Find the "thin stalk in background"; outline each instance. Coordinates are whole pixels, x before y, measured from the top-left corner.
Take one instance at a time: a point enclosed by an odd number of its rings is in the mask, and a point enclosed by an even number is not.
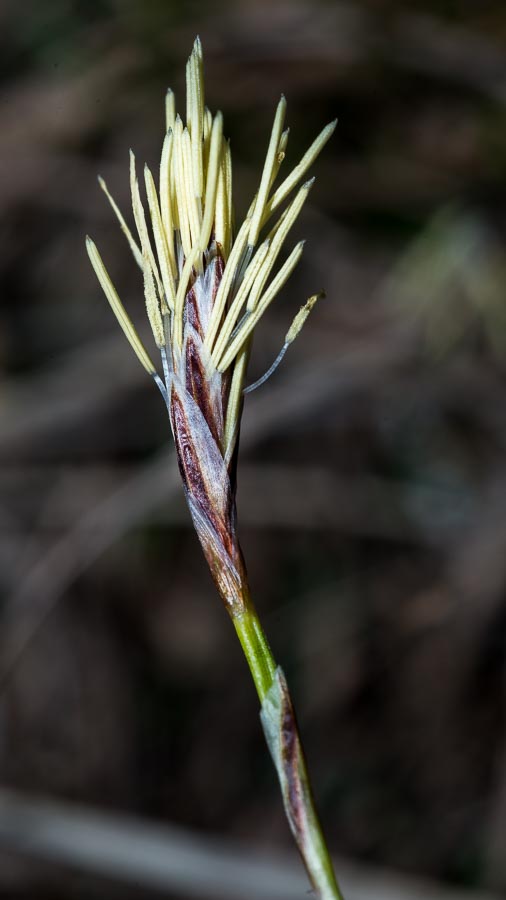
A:
[[[241,227],[235,233],[232,191],[232,161],[229,143],[223,135],[223,118],[219,111],[214,117],[204,104],[203,50],[197,37],[186,70],[186,125],[177,113],[173,91],[166,96],[166,129],[157,181],[147,165],[144,169],[144,190],[149,216],[144,208],[134,154],[130,152],[130,180],[135,237],[103,180],[99,179],[143,275],[146,309],[160,357],[160,371],[155,367],[117,293],[93,240],[87,239],[88,254],[102,288],[134,352],[159,389],[168,410],[182,480],[193,522],[217,589],[232,620],[250,668],[261,705],[261,723],[279,778],[286,815],[315,892],[324,900],[341,897],[316,813],[293,706],[282,670],[276,664],[250,597],[246,570],[237,535],[236,492],[238,441],[245,394],[266,382],[301,329],[320,295],[313,295],[295,316],[276,360],[263,377],[248,387],[246,377],[254,329],[301,259],[304,242],[299,242],[285,255],[285,241],[306,200],[314,179],[305,180],[308,170],[335,129],[335,121],[326,126],[290,173],[277,184],[290,133],[284,126],[287,100],[282,96],[277,107],[259,187]]]

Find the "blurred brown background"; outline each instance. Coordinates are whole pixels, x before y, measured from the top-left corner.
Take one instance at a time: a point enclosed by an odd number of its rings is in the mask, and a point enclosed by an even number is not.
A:
[[[133,885],[29,852],[22,817],[16,839],[6,798],[70,801],[84,808],[160,822],[280,855],[292,847],[258,720],[256,697],[229,622],[215,595],[182,499],[164,406],[113,320],[84,253],[85,232],[95,237],[125,304],[146,335],[140,278],[95,178],[101,172],[124,211],[128,210],[128,148],[156,167],[163,135],[163,100],[169,84],[184,110],[184,65],[197,32],[204,44],[208,105],[222,110],[233,153],[237,215],[243,216],[259,177],[277,98],[286,93],[290,134],[287,171],[326,122],[338,115],[339,128],[314,169],[317,181],[294,237],[308,237],[303,264],[260,328],[252,364],[252,379],[271,364],[295,311],[310,293],[324,287],[327,293],[272,380],[246,400],[239,480],[239,528],[260,615],[294,691],[319,804],[332,850],[350,859],[469,889],[506,889],[505,591],[506,575],[506,422],[504,414],[506,343],[506,9],[502,0],[215,2],[107,0],[3,0],[0,9],[1,206],[0,595],[0,896],[24,898],[156,896],[141,878]],[[196,886],[192,895],[167,884],[165,896],[221,896]]]

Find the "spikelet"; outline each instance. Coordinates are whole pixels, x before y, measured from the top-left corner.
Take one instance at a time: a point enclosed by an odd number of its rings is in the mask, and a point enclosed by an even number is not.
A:
[[[169,90],[165,98],[166,132],[161,154],[159,192],[149,168],[143,170],[147,203],[143,202],[132,152],[129,158],[133,216],[138,236],[136,240],[102,178],[100,182],[136,260],[143,272],[146,308],[155,343],[161,353],[162,377],[158,374],[118,296],[93,241],[87,243],[90,260],[115,315],[143,366],[154,378],[167,404],[183,482],[193,520],[220,594],[233,616],[244,611],[246,578],[235,526],[235,472],[236,448],[244,394],[266,381],[303,325],[318,295],[310,299],[295,317],[276,362],[258,382],[245,388],[246,370],[254,329],[301,259],[304,241],[298,242],[279,265],[287,239],[307,197],[313,180],[302,183],[309,169],[335,129],[336,121],[326,126],[288,176],[275,188],[275,182],[285,157],[289,131],[284,126],[287,100],[282,96],[277,107],[260,182],[245,220],[235,236],[233,229],[232,170],[230,147],[223,135],[222,113],[213,116],[205,106],[202,46],[197,37],[186,70],[186,124],[177,113],[174,93]],[[286,200],[286,206],[277,219],[272,218]]]

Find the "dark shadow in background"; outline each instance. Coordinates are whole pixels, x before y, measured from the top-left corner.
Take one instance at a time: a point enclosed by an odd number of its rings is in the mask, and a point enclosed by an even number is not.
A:
[[[274,648],[293,684],[330,846],[344,854],[469,886],[506,887],[506,755],[504,723],[506,532],[505,382],[506,16],[503,3],[249,3],[4,2],[0,12],[1,88],[1,265],[0,359],[4,374],[0,404],[0,585],[3,599],[0,779],[7,786],[156,818],[281,849],[290,842],[257,718],[256,701],[230,626],[215,597],[180,495],[164,409],[116,327],[89,267],[82,240],[87,231],[98,241],[121,296],[143,331],[141,284],[95,178],[101,172],[123,209],[128,209],[128,147],[156,168],[163,135],[163,97],[170,83],[183,109],[184,64],[197,32],[204,42],[209,106],[222,109],[233,146],[237,217],[242,216],[256,187],[278,94],[287,95],[291,130],[287,165],[296,161],[325,122],[339,116],[338,132],[315,168],[317,182],[295,238],[307,237],[305,262],[258,332],[251,378],[271,364],[297,306],[322,286],[328,294],[274,379],[246,402],[239,517],[252,585]],[[15,873],[18,896],[69,896],[70,889],[24,862]]]

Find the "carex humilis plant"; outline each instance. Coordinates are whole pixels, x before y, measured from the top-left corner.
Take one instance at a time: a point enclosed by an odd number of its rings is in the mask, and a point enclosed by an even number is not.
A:
[[[325,127],[289,175],[275,187],[289,137],[284,128],[286,98],[279,100],[258,190],[240,228],[234,229],[231,153],[219,111],[214,117],[205,105],[202,47],[197,37],[186,70],[186,126],[176,113],[174,93],[169,91],[166,98],[166,133],[162,149],[158,185],[148,166],[143,169],[148,216],[142,199],[134,154],[130,152],[130,183],[137,238],[133,235],[103,180],[99,179],[143,275],[146,310],[161,361],[157,369],[120,300],[94,242],[87,237],[88,254],[100,284],[134,352],[159,389],[168,410],[180,472],[192,520],[216,586],[240,640],[260,701],[263,730],[278,774],[287,818],[316,895],[327,900],[341,897],[315,808],[293,707],[284,674],[274,660],[250,594],[245,565],[237,535],[235,492],[240,424],[245,394],[267,379],[301,329],[319,295],[313,295],[295,316],[276,362],[257,383],[245,386],[254,329],[293,271],[303,253],[303,241],[296,244],[280,266],[278,261],[289,233],[308,196],[313,180],[304,180],[308,170],[334,131],[335,121]]]

